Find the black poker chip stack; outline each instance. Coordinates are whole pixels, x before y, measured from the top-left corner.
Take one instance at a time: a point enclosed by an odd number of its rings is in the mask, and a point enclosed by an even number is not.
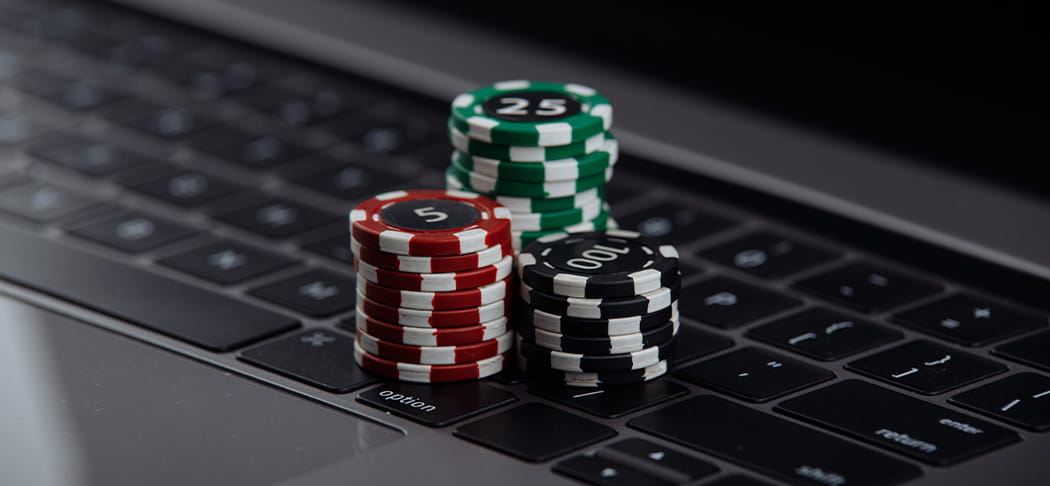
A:
[[[633,231],[610,230],[579,233],[557,233],[542,237],[522,249],[516,262],[521,296],[516,317],[519,366],[530,378],[584,387],[603,387],[644,382],[665,374],[679,327],[677,304],[681,283],[677,251],[671,245],[659,245]]]

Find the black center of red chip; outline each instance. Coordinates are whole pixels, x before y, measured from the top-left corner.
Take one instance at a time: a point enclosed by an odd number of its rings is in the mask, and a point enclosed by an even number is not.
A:
[[[491,98],[485,101],[482,106],[487,115],[504,120],[516,122],[542,122],[553,121],[578,114],[582,108],[580,102],[574,98],[563,93],[551,92],[541,92],[522,91],[505,93]]]
[[[444,199],[418,199],[399,202],[383,208],[380,214],[381,218],[387,223],[405,229],[419,231],[443,231],[476,224],[481,217],[480,211],[469,204],[457,201]]]
[[[646,246],[637,242],[611,237],[584,237],[570,237],[563,240],[544,255],[544,260],[556,268],[572,273],[589,274],[604,274],[618,272],[629,272],[641,269],[652,259],[651,254],[645,251]]]

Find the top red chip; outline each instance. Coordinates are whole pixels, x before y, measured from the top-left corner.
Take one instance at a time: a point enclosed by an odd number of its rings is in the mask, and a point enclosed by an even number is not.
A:
[[[481,251],[492,246],[504,244],[511,239],[511,222],[509,209],[492,200],[476,194],[451,190],[388,191],[358,205],[350,214],[351,235],[363,245],[393,254],[430,256],[455,255]]]

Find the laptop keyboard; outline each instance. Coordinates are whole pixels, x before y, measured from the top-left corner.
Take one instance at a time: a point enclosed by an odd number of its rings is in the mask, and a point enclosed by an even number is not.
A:
[[[620,225],[676,245],[683,256],[682,326],[670,374],[649,383],[599,391],[529,383],[512,369],[485,381],[440,386],[382,381],[357,368],[352,357],[355,281],[344,214],[357,202],[390,189],[440,187],[449,149],[443,135],[448,101],[428,99],[142,15],[92,4],[2,1],[0,5],[0,248],[0,277],[157,332],[156,342],[309,395],[357,394],[342,406],[367,414],[379,410],[431,427],[451,427],[452,435],[590,484],[681,484],[706,478],[719,485],[765,484],[768,479],[811,484],[892,484],[922,476],[928,465],[951,465],[1019,443],[1018,429],[1040,432],[1050,430],[1050,333],[1044,313],[868,253],[635,172],[626,160],[607,192]],[[794,465],[817,464],[824,453],[835,457],[834,470]],[[719,473],[730,462],[758,476]]]

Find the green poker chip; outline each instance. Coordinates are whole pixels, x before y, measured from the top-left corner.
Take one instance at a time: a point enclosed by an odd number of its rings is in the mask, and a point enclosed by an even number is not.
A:
[[[463,168],[455,162],[447,169],[446,173],[458,179],[465,187],[481,193],[518,197],[539,198],[554,198],[570,196],[605,184],[612,177],[613,169],[609,168],[603,173],[594,174],[580,179],[567,181],[535,182],[523,182],[497,179],[472,172]]]
[[[606,141],[605,132],[600,132],[582,140],[563,145],[551,146],[522,146],[499,144],[485,142],[472,138],[449,123],[448,128],[449,139],[454,148],[462,152],[473,155],[515,162],[544,162],[560,159],[584,156],[601,148]]]
[[[592,88],[578,84],[516,80],[499,82],[458,95],[452,102],[451,123],[461,132],[474,139],[494,144],[541,147],[560,146],[582,141],[608,130],[612,124],[612,107],[606,98]]]
[[[584,156],[543,162],[513,162],[471,155],[457,150],[453,152],[452,161],[467,170],[497,179],[527,182],[541,182],[573,180],[602,172],[606,169],[615,165],[618,160],[618,141],[607,132],[605,142],[601,148]]]
[[[510,213],[512,230],[523,231],[546,231],[558,229],[592,220],[598,217],[603,210],[604,201],[596,198],[594,201],[586,204],[581,207],[563,211],[540,213]]]
[[[446,188],[451,189],[479,193],[496,201],[508,208],[513,213],[542,213],[562,211],[583,207],[597,199],[604,200],[606,186],[602,185],[570,196],[557,198],[528,198],[498,195],[474,190],[463,183],[457,178],[446,171]]]
[[[564,232],[575,233],[573,232],[601,231],[618,228],[618,224],[610,215],[610,210],[606,204],[602,211],[597,217],[592,220],[554,230],[532,231],[518,231],[512,226],[512,245],[515,251],[519,251],[526,246],[541,237],[556,233]]]

